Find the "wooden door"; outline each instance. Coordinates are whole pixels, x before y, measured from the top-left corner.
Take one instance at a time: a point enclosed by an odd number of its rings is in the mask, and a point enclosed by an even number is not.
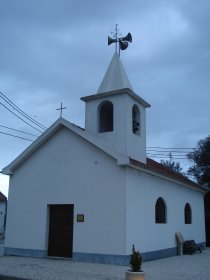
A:
[[[49,230],[48,251],[48,255],[51,256],[62,257],[66,257],[70,258],[72,257],[73,237],[73,215],[74,205],[50,205],[50,209]]]

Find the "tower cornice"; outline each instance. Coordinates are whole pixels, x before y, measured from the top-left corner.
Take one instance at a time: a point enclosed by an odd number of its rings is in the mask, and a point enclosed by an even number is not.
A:
[[[116,95],[125,94],[127,94],[138,102],[142,104],[145,108],[147,108],[151,107],[151,105],[135,93],[135,92],[128,88],[121,88],[123,89],[118,89],[113,91],[105,92],[100,93],[87,96],[79,98],[84,102],[88,101],[92,101],[91,100],[104,98]]]

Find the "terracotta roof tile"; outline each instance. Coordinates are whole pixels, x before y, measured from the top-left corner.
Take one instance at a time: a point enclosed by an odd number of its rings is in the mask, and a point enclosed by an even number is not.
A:
[[[147,158],[147,163],[145,164],[134,159],[130,158],[130,164],[135,167],[135,166],[138,167],[149,170],[153,172],[157,173],[160,175],[165,176],[169,178],[185,184],[189,186],[190,187],[195,188],[202,191],[206,191],[205,190],[203,187],[192,181],[185,176],[180,173],[175,171],[168,167],[149,158]]]

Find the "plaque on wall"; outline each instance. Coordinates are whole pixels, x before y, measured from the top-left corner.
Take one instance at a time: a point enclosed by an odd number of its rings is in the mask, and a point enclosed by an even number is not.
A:
[[[84,214],[77,214],[77,222],[84,222]]]

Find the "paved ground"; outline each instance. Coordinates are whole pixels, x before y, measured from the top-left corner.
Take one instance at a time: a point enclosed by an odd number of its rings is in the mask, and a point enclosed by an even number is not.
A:
[[[127,267],[121,266],[82,263],[63,260],[41,259],[5,256],[0,258],[0,280],[9,279],[7,280],[18,279],[14,277],[18,277],[24,279],[52,280],[59,279],[64,280],[68,279],[73,280],[117,280],[124,280],[124,273]],[[143,263],[143,269],[146,273],[145,280],[210,280],[210,247],[201,253],[197,253],[191,256],[192,255],[177,256],[154,261]]]

